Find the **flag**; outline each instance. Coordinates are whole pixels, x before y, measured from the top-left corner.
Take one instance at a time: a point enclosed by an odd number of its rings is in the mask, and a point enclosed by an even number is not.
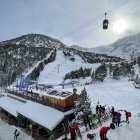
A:
[[[30,84],[31,80],[31,75],[28,75],[26,78],[26,84],[25,89],[26,87],[26,92],[28,92],[28,88]]]
[[[22,91],[23,87],[23,86],[25,75],[21,75],[20,80],[19,90]]]

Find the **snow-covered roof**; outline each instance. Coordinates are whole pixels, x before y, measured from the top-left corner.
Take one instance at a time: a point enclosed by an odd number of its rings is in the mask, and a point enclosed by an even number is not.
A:
[[[25,103],[22,102],[14,99],[7,96],[0,98],[0,107],[2,108],[14,116],[17,117],[17,115],[18,115],[16,111],[17,111],[17,109],[22,107]]]
[[[22,115],[28,118],[44,127],[50,129],[48,130],[53,130],[64,118],[64,113],[61,112],[57,110],[50,107],[45,106],[37,103],[31,102],[33,101],[28,101],[25,105],[20,108],[18,108],[17,112]]]
[[[33,93],[37,93],[41,96],[45,95],[43,96],[53,97],[54,98],[63,100],[69,97],[74,93],[72,92],[70,92],[63,89],[51,89],[41,90],[43,91],[39,90],[33,89],[32,90]],[[30,89],[29,91],[31,91]]]

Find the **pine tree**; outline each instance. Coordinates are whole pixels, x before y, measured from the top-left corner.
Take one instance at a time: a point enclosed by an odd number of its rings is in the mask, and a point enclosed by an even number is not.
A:
[[[113,70],[113,78],[118,80],[120,75],[119,67],[120,66],[116,65]]]
[[[91,76],[92,81],[95,81],[95,74],[94,69]]]
[[[95,72],[95,76],[96,80],[102,81],[102,83],[105,78],[107,74],[107,69],[105,63],[104,63],[98,67]]]
[[[85,113],[90,113],[91,111],[91,102],[88,95],[87,96],[87,92],[85,88],[84,88],[81,93],[80,98],[81,109],[85,115]]]
[[[88,97],[87,92],[85,88],[84,88],[81,93],[80,96],[80,100],[75,102],[75,111],[76,119],[78,120],[83,118],[83,116],[84,116],[91,113],[91,102],[89,96]]]
[[[137,58],[137,63],[140,68],[140,57]]]

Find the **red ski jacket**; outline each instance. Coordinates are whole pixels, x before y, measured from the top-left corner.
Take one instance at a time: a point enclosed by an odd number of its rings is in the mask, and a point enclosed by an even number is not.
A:
[[[100,130],[100,134],[104,135],[105,134],[106,135],[108,131],[109,129],[110,131],[110,127],[106,126],[103,126]]]
[[[70,129],[72,133],[73,132],[76,132],[77,130],[77,125],[75,124],[73,124]]]

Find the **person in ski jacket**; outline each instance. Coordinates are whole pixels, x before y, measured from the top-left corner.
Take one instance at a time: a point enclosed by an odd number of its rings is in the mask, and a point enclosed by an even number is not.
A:
[[[110,131],[110,127],[108,126],[103,126],[102,128],[101,126],[100,132],[100,136],[101,140],[105,140],[103,139],[107,138],[106,135],[108,131],[109,129]]]
[[[88,123],[85,115],[82,116],[84,125],[87,131],[88,131],[88,125],[87,127]]]
[[[70,129],[71,135],[71,140],[75,140],[76,138],[77,126],[74,122]]]
[[[129,117],[131,117],[131,112],[126,112],[128,111],[124,110],[126,118],[126,123],[129,123]]]
[[[77,133],[80,139],[81,140],[82,140],[83,137],[82,136],[79,126],[77,124]]]
[[[96,114],[100,113],[99,112],[99,107],[100,106],[96,105]]]
[[[53,132],[51,132],[50,137],[49,139],[52,140],[56,140],[56,134]]]
[[[111,112],[112,117],[115,111],[113,106],[112,105]]]
[[[116,116],[117,118],[117,112],[114,112],[112,118],[112,123],[116,123],[117,119]]]
[[[88,123],[89,129],[92,129],[92,127],[90,123],[90,120],[89,115],[86,115],[87,125]]]
[[[20,132],[17,131],[17,129],[15,129],[14,136],[14,140],[17,140],[18,135],[19,137]]]
[[[117,112],[116,119],[116,126],[118,126],[119,127],[121,119],[121,113],[119,112]]]

